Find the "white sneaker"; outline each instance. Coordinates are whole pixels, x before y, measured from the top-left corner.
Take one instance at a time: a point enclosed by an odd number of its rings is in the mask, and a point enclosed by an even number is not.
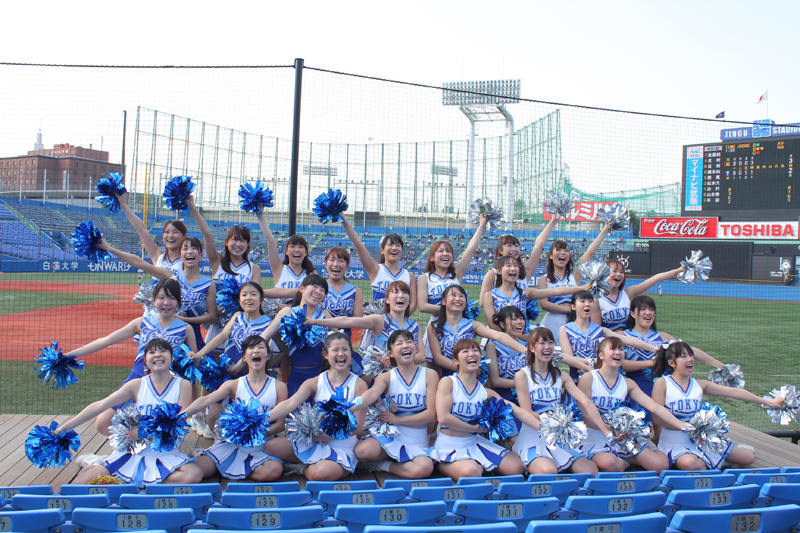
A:
[[[83,454],[76,459],[75,462],[79,467],[84,468],[88,466],[99,465],[103,463],[109,455],[100,455],[89,453],[86,454]]]

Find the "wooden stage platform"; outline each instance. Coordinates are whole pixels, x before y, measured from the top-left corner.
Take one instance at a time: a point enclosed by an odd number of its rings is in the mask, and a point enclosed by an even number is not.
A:
[[[60,468],[52,469],[38,469],[29,462],[24,453],[24,442],[30,430],[36,425],[47,425],[54,420],[63,423],[69,416],[37,415],[18,415],[2,414],[0,418],[0,486],[21,485],[50,484],[57,493],[61,485],[72,481],[80,469],[74,462]],[[732,422],[729,435],[731,439],[738,444],[748,444],[756,449],[756,460],[752,468],[800,466],[800,446],[793,444],[789,441],[776,438]],[[76,456],[85,453],[109,454],[112,450],[108,444],[105,436],[98,434],[92,422],[76,428],[81,437],[82,446]],[[180,448],[187,454],[195,447],[208,447],[213,443],[191,432]],[[385,478],[395,477],[390,474],[381,472],[374,473],[358,470],[344,479],[351,480],[377,479],[380,486]],[[297,475],[293,475],[280,480],[298,480],[304,487],[305,477]],[[205,481],[221,481],[224,490],[228,480],[212,478]]]

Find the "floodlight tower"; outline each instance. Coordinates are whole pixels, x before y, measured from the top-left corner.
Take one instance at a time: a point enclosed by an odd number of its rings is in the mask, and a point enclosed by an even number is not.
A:
[[[443,105],[457,105],[470,122],[469,167],[467,183],[467,201],[471,202],[474,198],[475,123],[482,122],[505,121],[509,140],[508,172],[507,179],[507,193],[505,214],[508,224],[512,223],[514,216],[514,120],[503,104],[519,103],[521,80],[490,80],[488,81],[454,82],[444,83],[443,100]]]

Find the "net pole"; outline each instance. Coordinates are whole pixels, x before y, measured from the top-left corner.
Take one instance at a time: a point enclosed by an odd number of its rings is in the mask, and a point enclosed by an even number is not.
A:
[[[289,223],[288,234],[291,236],[296,234],[297,212],[298,188],[299,149],[300,137],[300,117],[301,103],[302,81],[302,74],[304,62],[303,58],[295,58],[295,73],[294,104],[290,175],[289,194]]]

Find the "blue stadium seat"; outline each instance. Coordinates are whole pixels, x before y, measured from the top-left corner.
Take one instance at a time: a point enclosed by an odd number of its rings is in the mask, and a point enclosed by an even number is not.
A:
[[[551,515],[559,509],[561,503],[555,498],[496,501],[460,500],[455,503],[452,514],[462,519],[464,525],[483,524],[494,524],[499,520],[513,522],[517,528],[518,532],[524,532],[530,520],[539,520],[550,519]]]
[[[137,530],[148,530],[156,528],[162,529],[169,533],[180,533],[189,526],[195,524],[195,517],[192,509],[138,509],[134,510],[122,509],[94,509],[78,508],[73,511],[72,523],[85,529],[86,533],[98,533]]]
[[[50,495],[54,493],[51,485],[45,485],[17,486],[4,486],[0,487],[0,497],[2,497],[6,500],[10,500],[15,494],[27,494]]]
[[[409,527],[399,526],[371,525],[364,528],[364,533],[444,533],[440,527]],[[447,526],[446,533],[485,533],[487,529],[485,525],[480,524],[477,525]],[[517,528],[512,522],[498,522],[493,524],[491,528],[493,533],[517,533]]]
[[[335,482],[317,481],[309,481],[306,483],[305,490],[311,492],[312,500],[316,500],[320,491],[325,490],[341,490],[345,491],[354,490],[378,490],[377,480],[365,480],[363,481],[339,481]]]
[[[405,526],[421,526],[430,527],[437,526],[452,525],[452,521],[448,521],[447,505],[441,501],[404,504],[382,505],[357,505],[347,504],[338,506],[334,515],[337,522],[346,525],[350,533],[361,533],[365,527],[372,525],[376,526],[383,525],[404,526],[401,530],[405,531]]]
[[[604,479],[598,478],[588,479],[584,485],[583,488],[590,492],[590,495],[599,494],[618,494],[648,492],[657,488],[661,483],[661,478],[654,476],[648,477],[623,479],[605,478]]]
[[[410,498],[421,502],[442,501],[446,504],[447,512],[451,511],[456,500],[462,500],[467,499],[476,500],[481,500],[490,499],[494,491],[493,485],[487,484],[446,487],[414,487],[409,494]]]
[[[233,493],[225,491],[222,496],[220,503],[223,507],[242,508],[279,507],[297,507],[311,503],[311,494],[307,491],[284,492],[268,493]]]
[[[420,479],[416,480],[406,479],[386,479],[383,483],[383,489],[401,487],[405,492],[407,496],[411,489],[415,487],[442,486],[452,486],[453,484],[451,478],[433,478],[429,479]]]
[[[240,509],[217,507],[213,507],[208,510],[206,522],[216,529],[251,530],[278,529],[282,530],[291,529],[304,529],[316,527],[317,523],[323,520],[322,506],[313,505],[295,508],[276,508],[267,510],[253,509]]]
[[[567,498],[574,493],[579,490],[579,481],[572,479],[568,480],[513,483],[503,483],[498,487],[497,492],[505,496],[509,499],[534,499],[552,497],[556,497],[562,505],[566,502]]]
[[[669,531],[685,533],[705,533],[717,531],[744,532],[782,533],[795,530],[800,524],[800,507],[793,505],[777,506],[779,507],[739,510],[695,511],[679,511],[672,519]]]
[[[549,474],[532,474],[528,475],[527,480],[528,482],[551,481],[555,480],[556,481],[574,479],[578,481],[580,486],[583,486],[587,480],[593,477],[590,473],[575,473],[573,474],[557,474],[553,475]]]
[[[659,476],[662,478],[669,476],[696,476],[701,475],[703,476],[718,475],[722,473],[719,469],[711,469],[709,470],[663,470]]]
[[[64,495],[107,494],[112,505],[116,505],[119,499],[122,494],[136,494],[139,490],[138,486],[131,484],[107,485],[89,485],[65,484],[60,487],[60,494]]]
[[[647,477],[658,476],[658,472],[651,470],[645,471],[635,471],[613,472],[600,472],[594,477],[599,478],[616,478],[620,479],[642,477]]]
[[[684,490],[674,490],[668,495],[666,506],[674,506],[679,510],[707,510],[730,509],[743,509],[757,503],[760,489],[759,485],[742,485],[719,488]]]
[[[177,509],[188,508],[193,510],[196,519],[203,520],[205,519],[208,508],[215,503],[212,493],[169,494],[148,494],[123,494],[120,498],[118,505],[123,508],[130,509]]]
[[[288,482],[264,483],[254,483],[232,482],[227,485],[226,492],[231,493],[269,493],[292,492],[301,491],[299,482],[295,481]]]
[[[322,506],[325,517],[330,517],[334,515],[336,507],[343,504],[366,505],[382,505],[386,504],[397,503],[405,497],[405,493],[402,488],[389,488],[370,490],[332,491],[320,491],[316,501]]]
[[[49,528],[64,524],[65,518],[63,511],[60,509],[41,509],[43,510],[23,511],[0,512],[0,530],[5,532],[10,531],[22,533],[48,533]]]
[[[525,533],[585,533],[589,532],[596,533],[604,532],[623,533],[663,533],[666,529],[669,519],[662,513],[650,513],[643,515],[582,520],[530,521]]]
[[[241,533],[241,530],[227,529],[212,530],[204,529],[190,529],[185,532],[188,533],[209,533],[211,530],[214,533]],[[347,528],[342,526],[336,527],[324,528],[324,533],[349,533]],[[319,528],[310,528],[306,529],[300,529],[292,530],[292,533],[320,533]]]
[[[659,491],[654,492],[638,493],[621,496],[620,495],[570,496],[562,508],[553,518],[558,519],[580,520],[621,516],[629,516],[660,512],[666,501],[668,495]]]
[[[463,477],[458,480],[457,485],[468,485],[485,483],[489,483],[496,489],[501,483],[508,482],[521,482],[525,481],[524,477],[520,474],[516,475],[498,476],[474,477]]]
[[[14,508],[25,511],[48,509],[61,509],[64,513],[65,519],[70,520],[72,515],[72,511],[78,507],[93,508],[102,508],[107,507],[112,504],[107,494],[85,495],[62,495],[58,494],[50,495],[40,495],[18,494],[11,499],[11,504]]]
[[[759,502],[758,507],[767,507],[793,504],[800,505],[800,483],[790,484],[779,484],[765,483],[761,488],[759,494]]]
[[[780,471],[784,473],[791,473],[800,472],[800,467],[783,467]]]
[[[761,474],[778,473],[782,470],[778,467],[767,467],[765,468],[729,468],[724,471],[725,474],[729,474],[733,475],[738,476],[742,474]]]
[[[669,476],[662,479],[662,490],[668,493],[674,490],[685,490],[714,488],[727,487],[736,483],[736,477],[732,475],[724,474],[719,475],[703,476]]]
[[[800,483],[800,473],[784,473],[779,472],[775,473],[761,473],[763,474],[750,473],[740,474],[738,477],[737,482],[741,484],[751,484],[762,485],[766,483],[780,484],[785,483],[791,483],[793,484]]]
[[[145,493],[156,495],[175,495],[186,494],[211,493],[216,502],[220,499],[222,491],[220,483],[199,483],[197,484],[153,484],[146,486]]]

